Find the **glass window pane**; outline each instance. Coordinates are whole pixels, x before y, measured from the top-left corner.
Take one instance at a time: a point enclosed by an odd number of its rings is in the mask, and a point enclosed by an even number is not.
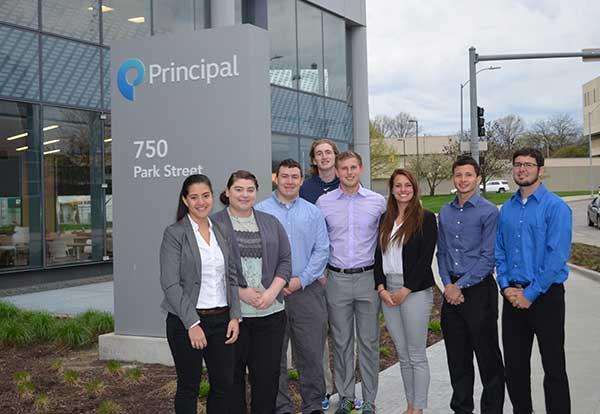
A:
[[[40,202],[39,150],[37,106],[7,101],[0,101],[0,178],[0,247],[0,271],[18,267],[41,266]]]
[[[295,79],[297,74],[296,60],[296,32],[294,29],[296,24],[295,19],[295,4],[294,0],[269,0],[268,7],[268,29],[271,40],[270,65],[270,83],[292,88],[297,84]]]
[[[322,137],[324,133],[324,129],[323,98],[311,94],[299,93],[299,127],[300,135]]]
[[[110,44],[110,42],[117,39],[147,37],[151,35],[150,26],[150,15],[151,13],[150,0],[103,0],[102,2],[104,11],[102,16],[103,20],[103,40],[104,44]]]
[[[345,23],[343,19],[333,15],[323,12],[323,19],[324,66],[324,95],[347,101],[346,63],[346,34]]]
[[[38,0],[2,0],[0,3],[0,20],[16,24],[38,29]]]
[[[0,26],[0,95],[18,98],[23,98],[35,100],[39,99],[39,74],[38,35],[30,32],[5,26]]]
[[[271,116],[272,120],[271,125],[271,130],[278,132],[292,134],[298,134],[298,92],[278,87],[271,87]]]
[[[43,97],[45,101],[88,107],[100,108],[100,48],[75,42],[43,35],[42,40],[43,66]]]
[[[110,114],[104,124],[104,181],[107,185],[104,196],[105,219],[106,221],[105,227],[106,231],[105,238],[105,254],[112,259],[113,255],[113,243],[112,239],[113,219],[112,177],[112,142],[111,121]]]
[[[329,99],[323,99],[324,108],[323,129],[323,136],[333,139],[347,141],[351,141],[352,137],[352,109],[345,102]]]
[[[298,48],[298,61],[300,80],[299,90],[320,94],[323,94],[323,60],[322,27],[321,11],[314,7],[303,2],[297,2]]]
[[[99,25],[98,0],[42,0],[42,20],[43,30],[79,39],[95,42],[99,42]]]
[[[289,158],[296,160],[298,160],[298,138],[276,134],[272,134],[272,168],[273,178],[272,187],[275,188],[274,179],[274,174],[279,163],[283,160]]]
[[[163,1],[153,3],[153,34],[194,31],[194,0]]]
[[[111,55],[110,54],[110,49],[102,49],[103,59],[103,69],[102,73],[103,89],[103,103],[102,105],[105,110],[110,110],[111,94],[110,64]]]
[[[91,167],[90,146],[94,128],[94,121],[98,117],[96,113],[44,106],[43,141],[45,199],[45,215],[47,263],[52,265],[91,260],[93,251],[92,238],[92,224]]]

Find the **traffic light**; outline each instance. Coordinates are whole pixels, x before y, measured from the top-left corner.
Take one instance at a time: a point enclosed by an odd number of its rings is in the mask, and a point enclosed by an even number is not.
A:
[[[486,132],[485,129],[484,108],[482,107],[477,106],[477,118],[478,132],[478,136],[481,137],[485,136]]]

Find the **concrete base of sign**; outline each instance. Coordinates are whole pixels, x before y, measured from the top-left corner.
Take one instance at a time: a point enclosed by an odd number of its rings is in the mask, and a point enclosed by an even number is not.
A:
[[[166,338],[125,335],[121,335],[113,333],[99,335],[99,359],[104,360],[133,361],[144,363],[156,363],[170,366],[174,365],[171,353]]]

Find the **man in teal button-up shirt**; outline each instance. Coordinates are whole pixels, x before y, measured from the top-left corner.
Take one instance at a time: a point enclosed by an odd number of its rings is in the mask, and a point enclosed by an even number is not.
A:
[[[274,215],[281,223],[285,229],[290,243],[292,254],[292,276],[288,286],[284,289],[286,312],[288,319],[282,355],[276,414],[294,413],[292,400],[289,395],[287,380],[287,362],[286,353],[289,336],[295,353],[296,366],[300,375],[300,393],[302,397],[302,413],[321,412],[321,402],[325,393],[325,385],[322,361],[327,331],[327,312],[324,293],[324,286],[318,281],[324,274],[329,256],[329,242],[325,220],[319,209],[309,202],[299,197],[299,192],[303,177],[300,164],[296,161],[288,159],[281,162],[276,171],[277,190],[271,196],[257,205],[255,209]]]
[[[502,328],[507,388],[514,408],[514,413],[532,413],[530,364],[533,336],[537,337],[544,370],[544,390],[547,414],[570,414],[570,398],[564,350],[564,329],[565,317],[564,282],[568,276],[567,262],[570,252],[572,225],[572,214],[567,204],[543,185],[540,178],[543,171],[544,159],[540,151],[532,148],[523,148],[513,153],[513,177],[520,189],[502,207],[499,218],[495,253],[496,259],[497,278],[504,297]]]

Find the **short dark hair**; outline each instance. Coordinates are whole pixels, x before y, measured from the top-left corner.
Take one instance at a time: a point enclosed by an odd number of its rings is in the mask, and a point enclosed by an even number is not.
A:
[[[452,166],[452,172],[454,173],[455,169],[460,166],[470,165],[473,166],[477,176],[481,176],[481,169],[479,165],[476,160],[472,157],[471,156],[463,155],[464,156],[459,156],[454,162]]]
[[[514,152],[512,157],[512,161],[514,164],[515,159],[520,156],[527,156],[531,157],[535,159],[538,167],[544,166],[544,157],[541,151],[535,148],[529,147],[525,147],[519,149]]]
[[[280,171],[281,167],[292,168],[298,168],[300,172],[300,175],[302,178],[303,174],[302,169],[300,163],[293,159],[289,158],[281,161],[278,166],[276,172],[276,176],[278,176]]]
[[[177,221],[181,220],[184,217],[188,214],[188,208],[183,201],[183,198],[187,197],[190,187],[195,184],[205,184],[208,186],[211,193],[213,192],[212,187],[211,181],[206,175],[202,174],[194,174],[187,177],[183,182],[179,197],[177,213]]]
[[[350,150],[346,150],[348,151],[341,152],[336,158],[335,164],[336,168],[337,168],[340,163],[345,160],[353,158],[357,159],[360,166],[364,165],[363,164],[362,161],[362,157],[357,152]]]
[[[227,182],[226,187],[229,190],[237,180],[244,179],[250,180],[254,182],[257,192],[259,188],[257,179],[255,175],[248,171],[244,170],[237,170],[231,174]],[[224,191],[220,194],[219,199],[222,204],[228,206],[229,204],[229,199],[226,194],[226,191]]]

